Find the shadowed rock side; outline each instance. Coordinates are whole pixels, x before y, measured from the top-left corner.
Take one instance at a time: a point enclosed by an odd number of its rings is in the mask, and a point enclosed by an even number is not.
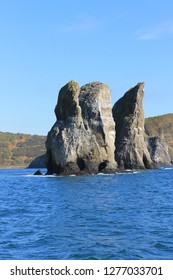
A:
[[[153,168],[153,164],[146,144],[144,138],[144,112],[142,104],[144,93],[144,83],[138,83],[135,87],[130,89],[123,97],[116,102],[113,108],[113,114],[114,120],[116,124],[116,139],[115,144],[116,148],[115,153],[115,158],[117,162],[119,167],[123,169],[138,169]]]
[[[150,137],[156,137],[154,136],[162,137],[162,133],[164,136],[164,138],[168,146],[168,150],[169,154],[173,162],[173,114],[165,114],[167,115],[155,116],[157,117],[152,117],[145,119],[145,133]]]
[[[40,156],[39,156],[34,159],[29,165],[28,168],[46,168],[45,154]]]
[[[171,165],[171,158],[168,151],[168,146],[163,136],[161,137],[157,136],[155,137],[149,137],[147,141],[148,141],[148,149],[150,153],[151,157],[151,158],[156,165]]]
[[[46,144],[47,151],[46,158],[48,174],[56,173],[57,174],[80,174],[104,172],[107,173],[115,172],[117,166],[114,158],[115,126],[112,115],[110,96],[110,90],[108,86],[99,82],[91,83],[80,88],[77,82],[71,81],[60,90],[57,104],[55,108],[55,113],[57,118],[56,122],[48,134]]]

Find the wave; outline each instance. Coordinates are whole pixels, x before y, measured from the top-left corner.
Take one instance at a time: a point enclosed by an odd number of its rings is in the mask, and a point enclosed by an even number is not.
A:
[[[139,171],[132,171],[130,172],[121,172],[123,173],[119,172],[121,173],[115,173],[118,175],[130,175],[142,173]]]
[[[27,174],[23,175],[20,176],[24,177],[29,177],[34,178],[32,177],[36,178],[34,177],[39,178],[50,178],[65,177],[74,177],[78,176],[74,174],[63,176],[64,175],[43,175],[45,174],[41,175]],[[126,175],[137,174],[141,172],[139,171],[133,171],[129,172],[118,172],[109,174],[101,173],[96,174],[92,174],[90,175],[103,176],[109,176],[122,175]]]
[[[173,166],[171,167],[159,167],[159,169],[164,170],[173,170]]]
[[[119,172],[107,174],[103,173],[99,173],[95,175],[107,176],[122,175],[128,175],[141,173],[141,171],[133,170],[135,171],[131,170],[125,170],[125,172]]]
[[[60,177],[61,176],[53,175],[43,175],[45,174],[41,175],[27,174],[26,175],[22,175],[22,177],[34,177],[38,178],[36,177],[41,178],[39,177],[44,178],[56,177]]]
[[[95,175],[104,176],[112,176],[116,174],[117,173],[112,173],[108,174],[104,173],[99,173]],[[93,173],[93,175],[94,175],[94,174]]]

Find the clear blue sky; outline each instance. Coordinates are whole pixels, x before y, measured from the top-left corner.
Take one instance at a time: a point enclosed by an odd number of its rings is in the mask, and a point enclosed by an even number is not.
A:
[[[173,0],[62,0],[0,0],[0,102],[1,106],[0,113],[0,131],[19,132],[46,135],[55,121],[54,109],[60,88],[72,79],[77,81],[81,86],[91,81],[100,81],[109,85],[112,91],[112,105],[131,87],[142,81],[145,81],[145,91],[144,108],[146,117],[169,113],[173,113]]]

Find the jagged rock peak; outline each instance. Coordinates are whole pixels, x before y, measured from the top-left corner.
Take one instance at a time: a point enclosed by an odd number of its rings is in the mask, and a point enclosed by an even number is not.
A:
[[[55,113],[57,118],[56,122],[48,134],[46,143],[47,153],[47,163],[48,173],[67,174],[93,173],[104,172],[108,173],[116,171],[116,164],[114,158],[115,126],[112,115],[110,96],[110,90],[107,85],[98,82],[90,83],[80,88],[77,82],[71,81],[60,90],[57,104],[55,108]]]
[[[131,169],[135,169],[152,168],[153,164],[144,139],[144,112],[142,103],[144,94],[144,82],[138,84],[125,93],[123,97],[118,100],[115,104],[113,108],[113,114],[114,120],[116,124],[116,139],[115,144],[116,148],[115,153],[115,158],[120,168]]]
[[[63,86],[59,92],[59,94],[57,104],[55,108],[55,112],[57,120],[67,121],[70,117],[75,117],[79,115],[81,113],[79,105],[78,98],[80,92],[80,88],[77,82],[73,81],[68,82],[64,87]]]
[[[124,115],[128,116],[135,113],[138,106],[142,114],[144,114],[143,111],[142,103],[144,95],[144,82],[141,82],[136,85],[136,86],[131,88],[125,93],[123,97],[118,100],[115,104],[113,108],[116,106],[116,110],[113,109],[114,115],[115,116],[117,115],[118,117],[119,112],[118,110],[122,111],[120,113],[123,111],[124,111]]]

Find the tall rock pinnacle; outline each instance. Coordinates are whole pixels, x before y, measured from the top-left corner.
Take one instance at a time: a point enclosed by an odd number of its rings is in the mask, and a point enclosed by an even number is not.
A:
[[[114,120],[116,124],[116,139],[115,144],[116,148],[115,153],[115,158],[117,162],[119,167],[124,169],[133,169],[137,168],[139,169],[148,168],[152,168],[153,166],[144,138],[144,112],[142,104],[143,99],[144,95],[144,83],[138,83],[137,85],[125,93],[125,95],[116,102],[113,108],[113,114]]]
[[[79,174],[105,172],[106,173],[115,172],[117,166],[114,158],[115,126],[112,114],[110,95],[110,90],[108,86],[102,83],[98,82],[88,84],[80,88],[77,82],[71,81],[60,90],[57,104],[55,108],[55,112],[57,120],[48,134],[46,144],[47,152],[46,156],[48,172],[50,174],[54,173],[59,174]]]

